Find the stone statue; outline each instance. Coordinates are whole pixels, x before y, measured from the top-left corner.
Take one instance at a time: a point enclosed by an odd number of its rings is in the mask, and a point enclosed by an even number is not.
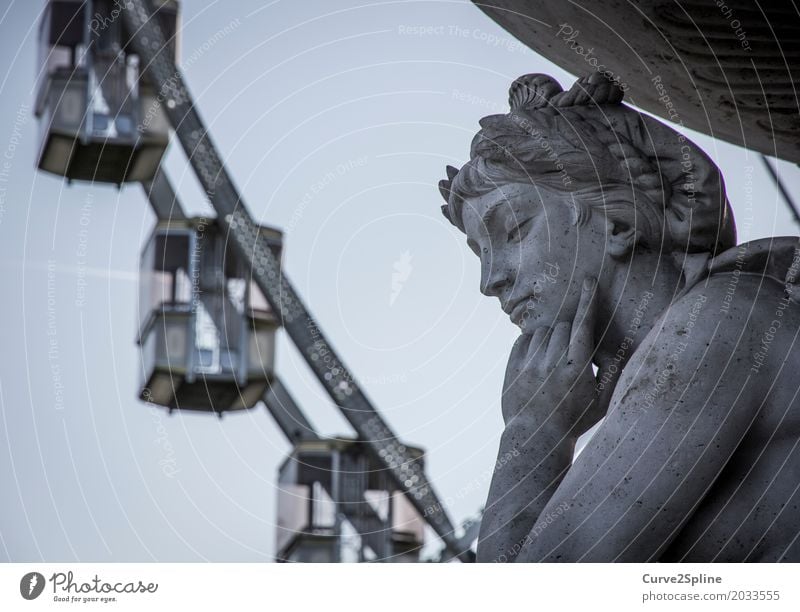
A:
[[[459,170],[447,167],[448,179],[440,183],[446,217],[467,236],[467,244],[481,260],[481,292],[494,297],[522,333],[511,350],[502,394],[503,431],[495,470],[482,522],[477,553],[479,561],[672,562],[800,561],[800,322],[800,306],[791,299],[800,261],[796,238],[773,238],[736,245],[736,231],[719,169],[699,147],[669,127],[622,104],[622,90],[599,74],[581,79],[567,92],[545,74],[517,78],[510,90],[510,114],[484,117],[471,146],[470,160]],[[577,438],[604,419],[581,453],[573,458]]]

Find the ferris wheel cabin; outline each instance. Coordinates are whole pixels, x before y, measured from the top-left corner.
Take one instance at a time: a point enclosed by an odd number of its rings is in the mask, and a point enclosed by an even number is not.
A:
[[[276,534],[276,562],[351,562],[379,560],[389,562],[418,562],[424,542],[424,520],[404,494],[393,483],[385,467],[370,454],[365,443],[355,439],[338,438],[332,439],[306,440],[298,443],[280,468]],[[412,460],[424,464],[423,449],[408,446],[404,450]]]
[[[127,9],[125,0],[50,0],[45,8],[39,29],[39,66],[35,113],[40,122],[41,143],[37,161],[37,168],[69,179],[119,184],[152,179],[169,142],[169,125],[154,83],[130,48],[122,12]],[[177,0],[155,0],[154,7],[166,40],[171,41],[168,52],[175,56],[179,7]]]
[[[195,219],[161,221],[155,228],[142,253],[140,273],[140,313],[139,342],[141,346],[143,379],[139,398],[152,403],[173,408],[221,413],[253,407],[263,397],[274,370],[275,335],[279,322],[259,289],[252,280],[244,263],[233,250],[229,238],[213,220]],[[283,234],[275,228],[260,227],[260,236],[279,259]]]

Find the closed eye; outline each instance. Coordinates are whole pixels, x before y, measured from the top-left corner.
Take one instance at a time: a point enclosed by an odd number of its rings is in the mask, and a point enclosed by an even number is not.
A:
[[[510,243],[515,243],[520,241],[526,234],[533,219],[532,217],[518,224],[513,228],[509,232],[507,236],[507,241]]]
[[[480,250],[477,244],[472,239],[468,239],[467,242],[468,247],[478,256],[480,257]]]

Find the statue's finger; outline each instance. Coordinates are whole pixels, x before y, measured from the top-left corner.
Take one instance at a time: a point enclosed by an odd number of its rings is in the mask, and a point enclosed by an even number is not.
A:
[[[586,365],[591,359],[594,348],[595,306],[596,283],[594,278],[588,276],[584,281],[577,311],[572,327],[572,333],[569,346],[568,356],[571,361]]]
[[[545,355],[550,339],[552,328],[545,326],[541,327],[537,328],[532,336],[527,355],[527,361],[528,363],[535,359],[541,359]]]
[[[567,353],[571,336],[571,324],[568,322],[559,322],[554,328],[548,344],[546,356],[547,363],[554,365],[558,363],[559,359]]]

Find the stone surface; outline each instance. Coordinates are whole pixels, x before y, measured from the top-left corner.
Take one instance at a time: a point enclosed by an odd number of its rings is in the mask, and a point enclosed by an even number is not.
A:
[[[621,88],[594,72],[567,91],[545,74],[520,76],[510,89],[510,113],[485,117],[472,143],[470,161],[460,169],[449,167],[440,189],[447,202],[442,209],[480,259],[482,293],[495,297],[521,333],[509,356],[501,404],[505,425],[479,537],[478,561],[800,561],[800,358],[800,307],[788,296],[800,265],[794,236],[739,244],[719,169],[701,149],[666,125],[623,105]],[[573,462],[576,438],[603,419],[601,426]]]
[[[747,0],[695,0],[679,3],[664,0],[585,2],[550,2],[543,0],[480,0],[476,5],[517,39],[573,74],[584,74],[591,70],[608,71],[625,86],[628,101],[667,120],[763,153],[800,163],[800,111],[795,84],[800,80],[800,15],[791,3],[754,3]]]

